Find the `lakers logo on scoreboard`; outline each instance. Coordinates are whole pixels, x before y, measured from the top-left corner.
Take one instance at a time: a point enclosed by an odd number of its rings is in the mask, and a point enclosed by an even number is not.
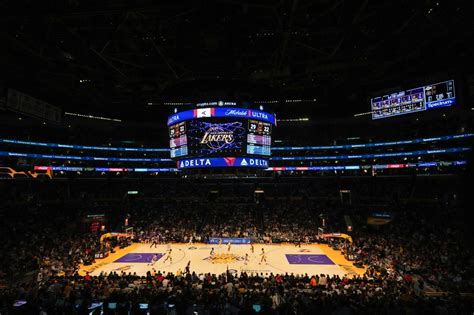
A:
[[[217,125],[213,125],[208,129],[205,132],[200,142],[202,144],[207,144],[211,148],[215,148],[217,143],[218,147],[229,144],[234,142],[234,136],[232,131],[226,130],[221,126]]]
[[[232,263],[244,260],[244,257],[233,254],[223,253],[225,254],[216,254],[212,256],[209,256],[203,259],[205,260],[212,263]]]
[[[245,133],[246,129],[243,127],[243,123],[239,121],[217,123],[193,120],[188,127],[187,141],[191,148],[200,154],[209,154],[218,152],[222,153],[223,150],[238,150],[242,149],[243,142],[245,141]]]

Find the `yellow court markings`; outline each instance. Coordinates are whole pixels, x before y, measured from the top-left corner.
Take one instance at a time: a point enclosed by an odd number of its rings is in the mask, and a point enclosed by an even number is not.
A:
[[[302,243],[301,245],[305,247],[310,246],[317,247],[336,264],[342,268],[349,276],[357,276],[355,275],[363,276],[367,269],[366,267],[360,268],[355,267],[352,262],[348,260],[342,255],[340,251],[332,249],[329,245],[325,244],[319,244],[315,243],[307,244]],[[278,245],[294,245],[294,243],[281,243]]]
[[[315,244],[315,246],[318,246],[331,260],[342,268],[350,275],[358,275],[362,276],[366,272],[366,268],[358,268],[354,266],[352,262],[347,260],[341,253],[341,252],[333,249],[329,246],[326,244]]]
[[[92,273],[93,272],[97,269],[101,267],[111,263],[123,256],[134,250],[142,245],[141,243],[133,243],[133,244],[127,247],[122,249],[118,248],[115,249],[115,253],[109,253],[109,254],[106,258],[100,259],[96,259],[95,263],[91,265],[86,265],[88,266],[81,264],[79,267],[79,272],[78,270],[79,275],[84,276],[86,275],[86,272]]]

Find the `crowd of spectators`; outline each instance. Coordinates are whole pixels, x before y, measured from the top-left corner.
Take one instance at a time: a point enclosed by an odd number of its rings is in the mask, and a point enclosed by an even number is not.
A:
[[[221,204],[214,207],[207,213],[207,218],[206,223],[203,227],[201,233],[207,237],[245,237],[255,239],[259,238],[260,234],[260,223],[255,212],[255,206],[249,205],[236,205],[229,209],[229,205]]]
[[[353,244],[347,244],[343,250],[348,254],[353,254],[355,260],[364,265],[368,266],[368,275],[380,274],[387,278],[400,280],[409,279],[415,276],[420,278],[426,284],[436,290],[466,292],[474,292],[474,260],[471,251],[459,241],[462,237],[452,226],[452,219],[444,215],[434,215],[428,216],[429,212],[422,214],[418,212],[403,212],[398,214],[395,224],[390,224],[381,231],[369,233],[365,231],[356,234]]]
[[[158,271],[141,277],[134,274],[120,273],[102,274],[98,276],[49,277],[37,282],[32,282],[20,285],[15,291],[5,291],[3,298],[11,303],[14,299],[26,301],[23,312],[34,312],[41,308],[47,314],[84,314],[91,310],[91,305],[102,305],[100,309],[105,309],[105,314],[144,314],[139,305],[145,305],[150,314],[313,314],[404,314],[469,314],[472,310],[473,304],[472,297],[457,294],[441,297],[428,297],[423,294],[421,281],[409,279],[398,280],[380,275],[357,277],[352,278],[326,275],[262,274],[233,274],[229,271],[223,274],[169,273],[163,274]]]
[[[320,241],[318,234],[318,228],[320,225],[318,213],[320,213],[317,207],[313,206],[309,206],[301,201],[298,201],[293,203],[280,205],[274,204],[263,211],[263,218],[265,229],[265,237],[273,243],[284,242],[313,242]]]
[[[93,303],[104,302],[103,307],[117,303],[117,313],[140,313],[139,304],[147,304],[151,314],[195,314],[238,314],[255,313],[255,307],[263,314],[314,314],[315,310],[322,314],[401,313],[436,313],[440,314],[472,312],[474,285],[472,254],[460,239],[450,214],[441,205],[430,205],[423,209],[402,208],[394,215],[393,222],[375,229],[364,223],[351,233],[355,242],[330,241],[330,245],[339,249],[357,265],[367,266],[367,273],[362,277],[348,277],[340,278],[328,275],[264,274],[226,273],[221,275],[185,273],[171,274],[151,273],[144,277],[123,273],[80,277],[77,272],[79,264],[93,263],[96,253],[104,249],[99,242],[100,234],[107,231],[91,232],[83,220],[85,213],[63,205],[52,206],[33,202],[17,208],[8,208],[3,211],[0,223],[2,239],[0,265],[1,296],[0,313],[21,311],[34,313],[41,309],[48,314],[85,313]],[[164,202],[155,198],[144,199],[126,200],[126,210],[118,213],[116,204],[96,203],[87,205],[104,211],[111,219],[108,225],[123,229],[122,218],[128,218],[135,231],[135,240],[143,242],[204,242],[210,237],[248,237],[257,242],[328,242],[317,235],[322,212],[328,212],[328,204],[305,198],[287,199],[286,203],[276,200],[264,204],[185,201]],[[344,226],[341,212],[326,213],[326,230],[341,232]],[[14,301],[28,301],[24,306],[13,308]],[[443,297],[428,297],[426,292],[437,292]]]
[[[200,240],[196,234],[197,229],[201,226],[202,222],[201,212],[199,207],[194,207],[193,204],[176,204],[162,205],[158,211],[157,204],[152,202],[140,202],[140,207],[134,207],[131,217],[134,222],[134,226],[139,241],[149,243],[189,242],[191,237],[196,241]]]
[[[49,275],[68,274],[74,274],[79,264],[92,262],[96,251],[100,249],[98,235],[84,234],[75,215],[65,212],[62,208],[39,205],[29,206],[20,211],[16,208],[3,208],[1,214],[0,227],[2,243],[0,241],[0,281],[13,280],[24,275],[27,271],[40,270],[38,278]]]

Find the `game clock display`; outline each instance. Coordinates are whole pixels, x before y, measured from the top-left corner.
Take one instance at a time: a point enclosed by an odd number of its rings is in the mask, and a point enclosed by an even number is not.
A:
[[[248,123],[247,146],[246,154],[255,155],[259,155],[270,156],[271,152],[271,136],[272,126],[270,123],[261,121],[253,120],[249,120]]]
[[[183,156],[187,155],[188,153],[187,145],[186,124],[185,122],[181,122],[176,124],[169,127],[170,147],[170,154],[172,158]]]
[[[447,81],[390,94],[379,97],[372,98],[371,101],[372,119],[379,119],[428,110],[441,107],[453,106],[456,102],[455,93],[454,80]]]
[[[209,108],[173,114],[168,120],[170,142],[170,156],[175,159],[190,158],[207,158],[268,157],[271,153],[271,136],[275,120],[274,115],[260,111],[241,109]],[[244,166],[247,162],[249,167],[263,167],[265,163],[255,162],[261,160],[242,160],[242,164],[232,164],[232,166]],[[220,165],[223,163],[215,163],[212,165]],[[209,166],[204,163],[203,167]]]

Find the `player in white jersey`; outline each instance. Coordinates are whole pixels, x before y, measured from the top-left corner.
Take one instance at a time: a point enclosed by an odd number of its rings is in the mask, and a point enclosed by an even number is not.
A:
[[[153,266],[159,259],[158,255],[156,254],[155,253],[152,257],[151,262],[147,265],[151,266],[149,265]]]

